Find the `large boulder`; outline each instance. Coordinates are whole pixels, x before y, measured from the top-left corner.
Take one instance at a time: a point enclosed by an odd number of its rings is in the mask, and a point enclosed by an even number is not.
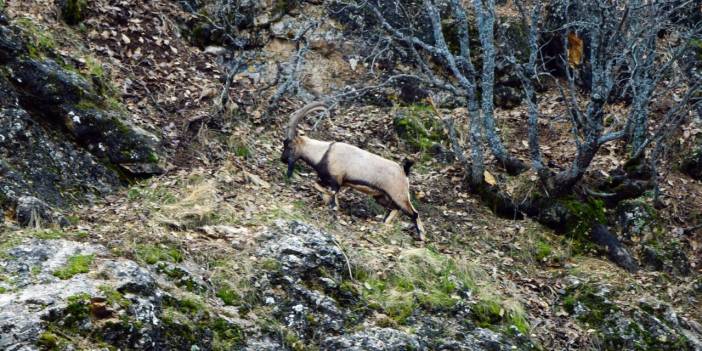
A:
[[[275,260],[271,270],[257,281],[262,288],[263,300],[276,304],[275,315],[301,339],[308,339],[318,333],[341,333],[344,327],[346,319],[353,315],[352,311],[343,307],[333,298],[326,294],[341,295],[339,285],[348,272],[343,254],[330,235],[300,222],[280,222],[261,236],[269,241],[260,252],[260,256]],[[283,290],[273,288],[279,285]],[[319,289],[311,289],[312,285]]]
[[[83,198],[95,195],[99,196],[107,193],[119,185],[119,176],[94,155],[84,150],[64,135],[61,129],[48,127],[42,119],[24,109],[19,103],[19,99],[12,86],[0,72],[0,207],[13,208],[21,204],[19,199],[24,196],[32,196],[52,206],[66,206],[71,194],[79,194]],[[21,215],[23,210],[14,211]],[[25,219],[19,221],[26,224]]]
[[[106,346],[117,349],[164,350],[212,350],[213,344],[235,346],[243,336],[240,330],[230,319],[194,302],[162,290],[155,273],[130,260],[110,257],[106,249],[100,245],[63,240],[47,240],[31,239],[7,251],[0,262],[1,277],[0,286],[0,350],[74,349],[83,345],[77,342]]]
[[[37,349],[42,342],[51,342],[48,329],[59,324],[67,328],[75,327],[88,330],[98,327],[97,321],[106,328],[113,323],[119,323],[120,314],[144,323],[151,324],[161,304],[161,292],[157,291],[153,279],[150,274],[131,261],[119,259],[115,260],[94,260],[106,253],[102,246],[62,240],[32,240],[7,251],[8,260],[0,261],[0,265],[8,279],[0,299],[0,350],[26,350]],[[111,301],[105,305],[107,286],[116,291],[129,303],[129,310],[119,305],[120,301]],[[87,270],[78,270],[60,274],[74,263],[77,257],[83,257]],[[136,337],[132,347],[145,347],[154,341],[144,333],[142,338]],[[89,310],[102,302],[100,316],[96,315]]]

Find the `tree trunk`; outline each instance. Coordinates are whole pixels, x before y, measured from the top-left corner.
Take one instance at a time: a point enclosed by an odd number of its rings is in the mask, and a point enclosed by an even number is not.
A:
[[[497,159],[499,163],[509,174],[514,175],[521,173],[528,168],[522,161],[510,155],[504,146],[496,130],[494,115],[494,111],[493,90],[495,78],[495,64],[494,31],[495,16],[494,11],[494,0],[487,0],[487,8],[483,7],[482,0],[474,0],[477,14],[479,35],[483,53],[483,62],[481,83],[483,120],[485,129],[486,139],[490,147],[493,154]]]

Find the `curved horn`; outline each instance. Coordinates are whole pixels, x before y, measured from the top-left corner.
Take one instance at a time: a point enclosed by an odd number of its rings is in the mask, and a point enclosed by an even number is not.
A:
[[[291,116],[289,121],[286,127],[286,138],[292,140],[297,134],[297,125],[300,119],[305,116],[314,111],[323,110],[328,112],[328,108],[326,107],[324,102],[318,102],[309,103],[298,110]]]

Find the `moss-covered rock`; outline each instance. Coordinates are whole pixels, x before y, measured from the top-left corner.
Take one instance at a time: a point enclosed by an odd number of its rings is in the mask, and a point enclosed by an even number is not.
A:
[[[132,125],[122,110],[112,108],[114,96],[104,96],[108,90],[96,85],[97,65],[86,67],[86,73],[82,73],[55,54],[53,39],[46,30],[39,27],[26,17],[15,20],[17,26],[0,24],[0,143],[0,168],[4,174],[0,181],[4,208],[16,206],[19,198],[26,195],[33,196],[53,207],[67,205],[67,199],[73,200],[110,191],[120,183],[120,177],[132,175],[149,175],[161,172],[162,153],[156,136]],[[104,75],[98,81],[108,80]]]
[[[688,258],[685,252],[683,243],[677,240],[672,240],[668,239],[664,241],[660,238],[643,242],[640,255],[642,263],[650,268],[672,274],[686,276],[693,272]]]
[[[300,222],[281,223],[261,235],[269,240],[261,251],[260,267],[269,267],[256,276],[252,285],[258,288],[258,301],[251,311],[258,314],[272,314],[273,318],[260,327],[267,330],[268,336],[290,349],[345,348],[352,350],[375,349],[389,349],[406,350],[420,344],[420,349],[455,349],[478,350],[488,341],[498,349],[531,349],[535,347],[528,338],[529,325],[523,311],[515,304],[508,304],[503,298],[486,292],[475,305],[468,303],[476,290],[467,265],[430,249],[408,249],[398,257],[397,267],[382,275],[351,265],[329,235]],[[380,340],[378,335],[385,335],[393,340]],[[436,332],[449,326],[450,331]]]
[[[572,285],[567,289],[562,301],[564,309],[587,327],[594,330],[604,350],[619,350],[623,349],[640,350],[694,350],[694,346],[689,341],[685,335],[684,327],[670,306],[659,301],[643,299],[639,301],[639,305],[632,308],[624,309],[612,300],[616,294],[608,287],[579,282],[575,280],[576,284]]]
[[[243,330],[229,315],[204,302],[200,296],[187,293],[171,294],[158,287],[156,275],[132,261],[108,257],[102,246],[59,239],[43,240],[34,239],[10,249],[5,258],[0,259],[4,279],[11,280],[16,286],[2,293],[0,300],[0,327],[4,332],[0,334],[0,349],[33,349],[40,348],[61,350],[78,349],[101,349],[226,350],[239,349],[245,338]],[[51,233],[40,232],[36,234],[47,238]]]
[[[623,201],[619,203],[615,211],[617,219],[617,226],[619,227],[622,238],[629,243],[645,241],[653,239],[661,230],[657,215],[655,209],[643,199],[632,199]]]

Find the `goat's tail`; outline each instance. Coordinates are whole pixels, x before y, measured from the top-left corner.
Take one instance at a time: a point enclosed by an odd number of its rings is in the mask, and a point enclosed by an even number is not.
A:
[[[405,175],[409,177],[411,168],[414,164],[415,162],[412,160],[406,158],[406,159],[403,160],[402,165]]]

